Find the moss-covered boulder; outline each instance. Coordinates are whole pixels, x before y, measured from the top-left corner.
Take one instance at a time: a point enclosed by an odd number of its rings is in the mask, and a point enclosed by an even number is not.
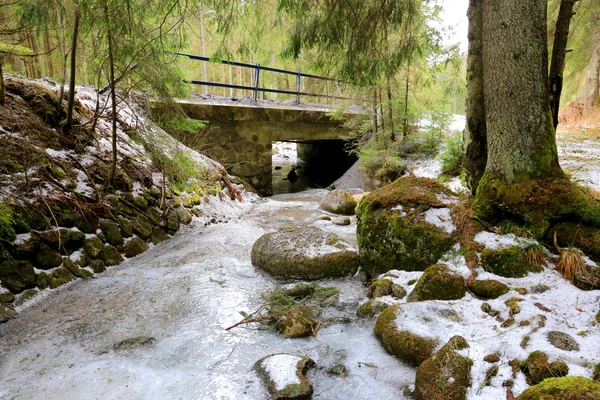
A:
[[[593,400],[600,399],[600,384],[589,379],[579,376],[571,376],[573,377],[551,378],[545,379],[543,382],[529,388],[516,398],[516,400]]]
[[[505,284],[497,280],[476,280],[468,285],[468,289],[476,296],[483,299],[495,299],[509,292],[509,287]]]
[[[125,256],[129,258],[134,257],[146,251],[148,247],[147,243],[142,239],[138,237],[134,237],[125,244],[124,249]]]
[[[84,252],[85,256],[91,259],[97,259],[99,256],[104,246],[101,240],[98,237],[94,236],[84,240],[83,245]]]
[[[8,307],[3,304],[0,304],[0,323],[4,323],[16,317],[17,313],[12,308]]]
[[[377,298],[389,295],[393,294],[392,293],[393,282],[388,279],[382,279],[373,281],[369,289],[368,297],[373,298]]]
[[[323,210],[337,214],[348,215],[352,215],[355,213],[355,209],[357,205],[356,201],[346,190],[336,189],[326,194],[321,200],[319,206]]]
[[[189,211],[184,208],[180,208],[176,210],[180,223],[187,225],[191,223],[193,218],[193,217],[190,211]]]
[[[469,346],[461,336],[457,336],[450,339],[451,340],[434,355],[426,360],[418,367],[416,374],[414,400],[465,400],[467,397],[467,391],[471,384],[471,377],[470,370],[473,363],[470,359],[459,354],[455,350],[461,350]]]
[[[313,393],[313,387],[306,377],[307,370],[315,364],[314,361],[306,357],[301,357],[285,354],[275,354],[263,358],[256,362],[254,366],[256,370],[263,379],[273,400],[305,400],[310,399]]]
[[[62,257],[61,253],[55,250],[48,248],[41,248],[36,254],[34,263],[37,268],[46,270],[47,269],[51,269],[60,266],[62,263]]]
[[[445,187],[430,179],[410,177],[404,177],[371,193],[363,198],[358,208],[358,220],[357,229],[360,264],[370,277],[394,269],[412,271],[422,271],[437,262],[442,255],[448,251],[455,242],[450,234],[440,227],[427,221],[424,212],[432,208],[447,208],[456,200],[454,194]]]
[[[15,295],[9,291],[7,291],[3,293],[0,293],[0,304],[8,304],[12,303],[15,299]]]
[[[102,248],[99,258],[104,262],[105,266],[112,266],[117,265],[123,262],[124,260],[122,256],[119,252],[113,245],[107,245]]]
[[[106,267],[103,261],[101,260],[92,260],[91,262],[90,260],[89,266],[94,272],[95,273],[100,273],[106,270]]]
[[[438,343],[436,339],[422,337],[409,331],[408,328],[404,330],[398,327],[396,320],[400,306],[396,305],[387,308],[382,312],[377,319],[375,327],[375,333],[385,350],[397,357],[404,362],[413,367],[417,367],[424,361],[432,356]]]
[[[145,240],[151,239],[152,234],[153,226],[151,222],[149,222],[146,218],[142,217],[135,217],[132,221],[133,232],[140,237]]]
[[[178,214],[177,210],[170,210],[166,217],[165,225],[164,227],[167,232],[167,233],[172,234],[179,230],[180,226],[179,214]]]
[[[527,359],[522,364],[522,369],[528,378],[528,382],[531,384],[537,384],[548,378],[559,377],[563,377],[567,375],[569,371],[567,364],[563,361],[559,359],[549,363],[549,358],[547,354],[541,351],[535,351],[530,353]]]
[[[122,216],[118,216],[117,218],[121,231],[121,233],[124,238],[128,238],[132,236],[133,234],[133,226],[130,220]]]
[[[54,289],[57,288],[77,278],[65,267],[60,267],[53,271],[49,276],[48,280],[50,289]]]
[[[530,263],[527,256],[522,247],[516,246],[512,246],[502,249],[484,249],[481,254],[481,263],[484,270],[499,276],[510,278],[517,278],[526,276],[530,272],[540,272],[544,269],[539,265],[535,265]]]
[[[453,271],[445,264],[436,264],[426,269],[413,290],[407,298],[407,302],[411,302],[433,300],[454,300],[461,299],[466,294],[466,286],[463,277],[459,274]]]
[[[100,220],[99,227],[106,239],[107,243],[108,243],[114,246],[121,246],[125,243],[119,226],[116,222],[109,220]]]
[[[357,311],[357,315],[363,318],[371,318],[373,317],[387,308],[391,306],[390,305],[381,301],[375,300],[369,300],[358,307]]]
[[[277,277],[311,280],[352,275],[358,270],[356,251],[349,244],[337,236],[312,226],[305,227],[286,225],[278,231],[263,235],[255,242],[252,248],[251,258],[254,265]]]
[[[27,261],[19,260],[8,260],[0,263],[0,279],[3,286],[13,293],[20,293],[26,289],[34,287],[36,276],[33,265]]]
[[[157,227],[153,227],[152,231],[151,242],[155,245],[156,245],[169,239],[169,235],[161,228]]]

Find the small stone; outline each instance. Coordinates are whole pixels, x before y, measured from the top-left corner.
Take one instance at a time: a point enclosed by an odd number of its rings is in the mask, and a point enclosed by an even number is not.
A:
[[[514,318],[510,318],[501,323],[501,327],[503,328],[507,328],[515,324],[515,320]]]
[[[469,283],[468,289],[475,295],[480,298],[487,299],[495,299],[510,291],[507,285],[499,281],[495,280],[477,280],[470,284]]]
[[[254,367],[263,379],[273,400],[306,400],[310,399],[313,393],[313,387],[306,377],[307,370],[316,364],[312,359],[305,357],[300,357],[287,354],[274,354],[261,359],[255,363]]]
[[[491,363],[495,363],[499,361],[500,360],[500,356],[497,354],[491,354],[487,355],[482,359],[486,362]]]
[[[16,317],[18,315],[17,314],[13,309],[8,307],[3,304],[0,304],[0,323],[4,323]]]
[[[347,192],[343,190],[337,189],[326,194],[320,202],[319,207],[324,210],[330,212],[337,214],[350,215],[354,214],[357,204],[356,200]]]
[[[191,212],[183,208],[181,208],[176,210],[179,220],[181,223],[187,225],[191,223],[193,218]]]
[[[548,362],[548,355],[540,351],[533,351],[525,361],[523,370],[528,376],[532,384],[537,384],[548,378],[560,377],[567,376],[569,369],[565,362],[561,360],[557,360],[551,363]]]
[[[318,217],[315,219],[318,221],[330,221],[333,219],[329,216],[325,215],[322,215]]]
[[[15,295],[10,292],[5,292],[0,294],[0,303],[4,304],[8,304],[12,303],[15,299]]]
[[[573,337],[566,333],[558,331],[551,331],[547,333],[547,338],[550,343],[555,347],[562,350],[569,351],[579,351],[580,347]]]
[[[540,294],[550,290],[550,287],[547,286],[542,284],[539,284],[531,288],[531,293],[536,294]]]
[[[335,217],[331,219],[331,221],[332,223],[339,226],[347,226],[351,224],[351,221],[349,217]]]
[[[524,295],[528,294],[528,292],[526,288],[520,288],[519,287],[518,292],[520,295]]]
[[[374,300],[369,300],[362,304],[357,310],[357,315],[363,318],[371,318],[384,310],[389,307],[389,304],[384,303],[380,301]]]
[[[293,285],[284,289],[284,293],[289,296],[296,298],[302,298],[310,296],[314,294],[316,285],[312,283],[306,283],[302,282]]]
[[[436,264],[426,269],[413,290],[407,298],[407,302],[414,302],[432,300],[455,300],[463,298],[466,292],[466,286],[463,277],[459,274],[453,271],[445,264]]]
[[[393,283],[391,280],[385,279],[374,281],[371,285],[369,290],[368,297],[373,298],[377,298],[389,295],[392,293],[392,289]]]
[[[152,229],[152,233],[151,240],[154,245],[156,245],[160,243],[169,239],[169,237],[161,228],[155,227],[153,228]]]
[[[407,292],[405,288],[402,285],[398,284],[393,284],[392,287],[392,294],[394,298],[400,299],[404,298],[407,294]]]

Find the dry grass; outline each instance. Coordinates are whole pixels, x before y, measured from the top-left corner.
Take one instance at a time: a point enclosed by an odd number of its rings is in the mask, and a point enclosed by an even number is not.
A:
[[[600,125],[600,108],[597,107],[590,110],[585,110],[583,103],[573,102],[561,108],[559,115],[559,123],[563,126],[568,127],[591,126],[596,126]]]
[[[583,252],[576,248],[572,247],[560,248],[560,256],[559,260],[556,264],[556,269],[568,280],[573,283],[576,278],[585,277],[588,273],[583,257]]]
[[[524,254],[525,253],[530,264],[534,266],[543,266],[547,263],[545,248],[540,243],[536,243],[528,246],[523,249]]]

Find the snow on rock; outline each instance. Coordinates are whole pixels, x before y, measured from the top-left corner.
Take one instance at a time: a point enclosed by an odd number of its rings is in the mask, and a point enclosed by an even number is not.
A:
[[[456,230],[456,228],[452,221],[449,208],[431,208],[424,212],[425,221],[441,229],[446,233],[451,234]]]
[[[294,356],[287,354],[276,354],[263,359],[262,363],[261,363],[266,372],[278,391],[284,390],[289,385],[298,384],[302,383],[297,375],[297,367],[299,362],[303,360],[303,357]]]
[[[518,237],[512,234],[500,235],[495,233],[489,232],[480,232],[474,237],[474,241],[479,243],[485,245],[486,248],[493,249],[501,249],[506,248],[512,246],[524,246],[535,242],[534,240]]]

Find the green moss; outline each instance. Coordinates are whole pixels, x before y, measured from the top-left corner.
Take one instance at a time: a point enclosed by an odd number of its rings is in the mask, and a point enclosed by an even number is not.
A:
[[[369,300],[362,304],[357,310],[357,315],[363,318],[371,318],[384,310],[389,307],[389,304],[384,303],[380,301],[374,300]]]
[[[548,357],[544,352],[538,351],[533,351],[523,363],[523,370],[526,374],[530,383],[533,384],[537,384],[549,378],[563,377],[568,374],[569,369],[565,362],[561,360],[557,360],[551,363],[548,362]]]
[[[597,382],[600,382],[600,363],[598,363],[594,365],[593,374],[593,380]]]
[[[432,356],[434,350],[438,343],[435,339],[423,338],[406,331],[399,331],[396,326],[396,315],[399,305],[386,308],[379,316],[376,323],[374,331],[379,340],[386,351],[402,360],[404,362],[413,367],[417,367],[424,361]]]
[[[468,288],[473,294],[480,298],[487,299],[495,299],[510,291],[507,285],[499,281],[495,280],[476,280],[469,285]]]
[[[388,279],[380,279],[382,280],[377,280],[372,283],[369,290],[369,297],[376,298],[386,296],[391,294],[392,290],[393,282]]]
[[[526,255],[521,247],[517,246],[512,246],[505,249],[494,250],[490,249],[483,250],[481,254],[481,262],[484,270],[500,276],[512,278],[522,277],[526,276],[529,272],[541,272],[542,268],[539,266],[531,265]]]
[[[13,226],[14,222],[14,216],[11,207],[3,203],[0,203],[0,247],[4,243],[13,243],[16,237],[16,233]]]
[[[434,300],[454,300],[461,299],[466,294],[466,288],[463,277],[455,272],[450,271],[449,267],[444,264],[438,264],[427,268],[408,297],[407,302]]]
[[[33,265],[27,261],[17,260],[9,260],[1,263],[0,266],[0,277],[3,286],[10,290],[13,293],[19,293],[26,289],[34,287],[36,277]]]
[[[530,387],[518,396],[516,400],[577,400],[596,399],[600,398],[600,384],[584,377],[574,376],[573,377],[549,378],[537,385]]]
[[[49,285],[52,290],[67,283],[77,278],[66,268],[60,267],[53,271],[49,278]]]

